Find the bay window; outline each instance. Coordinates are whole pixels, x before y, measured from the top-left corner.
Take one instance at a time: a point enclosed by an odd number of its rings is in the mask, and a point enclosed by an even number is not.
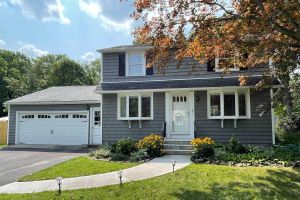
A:
[[[249,89],[228,89],[224,90],[212,90],[208,91],[207,100],[207,114],[209,119],[239,119],[239,118],[243,119],[249,118],[251,117],[250,108],[250,94]]]
[[[135,94],[119,94],[118,97],[118,119],[121,120],[146,120],[153,119],[153,95],[149,93],[137,93]]]

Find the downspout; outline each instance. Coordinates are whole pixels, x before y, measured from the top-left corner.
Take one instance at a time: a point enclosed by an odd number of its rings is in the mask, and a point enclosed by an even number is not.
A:
[[[271,104],[271,112],[272,128],[272,144],[275,145],[275,118],[273,104],[273,98],[274,94],[273,92],[273,88],[270,88],[270,92]]]

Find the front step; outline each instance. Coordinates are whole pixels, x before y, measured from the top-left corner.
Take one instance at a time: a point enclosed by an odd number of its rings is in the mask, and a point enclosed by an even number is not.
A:
[[[171,155],[191,155],[192,153],[192,144],[191,146],[190,141],[166,141],[164,142],[164,146],[166,153],[166,154]]]

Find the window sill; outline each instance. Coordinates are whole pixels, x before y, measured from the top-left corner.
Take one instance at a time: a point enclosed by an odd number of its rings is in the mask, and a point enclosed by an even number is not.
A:
[[[118,120],[134,121],[138,121],[149,120],[153,120],[153,118],[152,117],[148,117],[146,118],[118,118]]]
[[[147,75],[143,74],[140,74],[136,75],[126,75],[126,77],[145,77]]]
[[[238,116],[240,117],[232,116],[222,116],[224,117],[218,116],[209,116],[206,118],[211,119],[251,119],[251,117],[247,116]]]

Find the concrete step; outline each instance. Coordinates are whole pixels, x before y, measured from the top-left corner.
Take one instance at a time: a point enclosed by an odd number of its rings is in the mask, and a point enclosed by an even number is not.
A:
[[[192,150],[186,150],[172,149],[165,149],[167,155],[190,155],[192,154]]]
[[[192,141],[180,141],[170,140],[166,140],[165,139],[164,144],[173,144],[186,145],[190,145],[190,142]]]
[[[164,144],[164,148],[166,149],[170,149],[185,150],[192,150],[192,145],[184,144]]]

